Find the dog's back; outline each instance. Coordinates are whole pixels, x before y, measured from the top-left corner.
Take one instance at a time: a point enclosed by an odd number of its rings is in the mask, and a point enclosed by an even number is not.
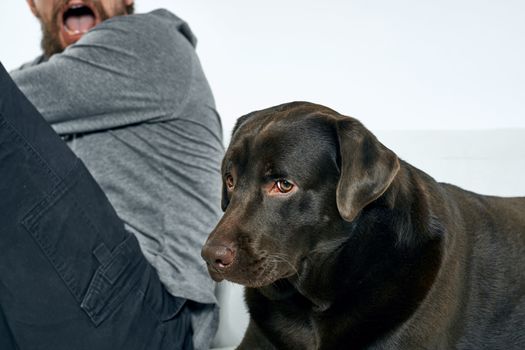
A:
[[[516,329],[525,329],[525,197],[506,198],[480,195],[466,191],[450,185],[442,185],[453,199],[449,202],[456,207],[459,213],[458,217],[464,237],[456,239],[456,244],[464,245],[464,257],[454,262],[464,264],[464,299],[463,311],[459,313],[458,324],[465,325],[458,345],[458,349],[522,349],[525,344],[525,332],[516,332]]]

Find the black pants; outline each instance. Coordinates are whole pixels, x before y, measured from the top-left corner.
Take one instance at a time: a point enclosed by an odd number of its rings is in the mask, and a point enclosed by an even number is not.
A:
[[[139,349],[192,349],[190,315],[185,300],[171,296],[163,287],[155,271],[145,259],[135,237],[124,230],[123,224],[97,184],[83,165],[18,89],[0,63],[0,349],[98,350]]]

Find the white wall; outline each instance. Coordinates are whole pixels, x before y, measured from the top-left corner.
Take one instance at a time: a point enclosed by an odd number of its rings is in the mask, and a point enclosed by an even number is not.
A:
[[[510,195],[525,195],[525,44],[525,1],[521,0],[374,0],[272,0],[260,1],[238,0],[137,0],[138,13],[164,6],[188,21],[199,38],[198,51],[211,84],[223,119],[226,141],[236,118],[250,111],[292,100],[308,100],[324,104],[360,119],[388,146],[406,160],[442,181],[452,182],[465,188],[487,194]],[[22,0],[0,0],[0,59],[9,70],[39,53],[39,27]],[[218,295],[223,303],[223,321],[217,345],[231,345],[240,341],[246,321],[241,302],[240,290],[237,286],[233,294]]]
[[[328,105],[343,113],[357,117],[372,129],[456,129],[525,127],[525,44],[525,0],[482,1],[476,0],[376,0],[275,0],[257,1],[235,0],[148,1],[138,0],[145,10],[159,5],[171,8],[189,21],[200,39],[199,52],[213,88],[228,131],[232,120],[249,111],[292,100],[308,100]]]
[[[136,0],[138,13],[164,6],[188,21],[199,39],[198,52],[215,94],[218,107],[223,119],[226,143],[237,117],[250,111],[293,100],[307,100],[324,104],[359,119],[376,133],[385,130],[490,129],[525,128],[525,20],[525,0],[397,0],[274,0],[258,1],[236,0]],[[9,70],[39,53],[39,27],[23,0],[1,0],[0,5],[0,59]],[[525,163],[523,156],[515,160],[520,164]],[[500,147],[517,147],[505,143]],[[403,147],[403,140],[398,140],[399,147]],[[483,142],[491,143],[488,136]],[[425,149],[414,144],[415,149]]]
[[[136,0],[139,12],[165,6],[189,21],[200,41],[198,49],[228,131],[233,119],[252,110],[291,100],[310,100],[328,105],[344,113],[357,117],[374,129],[452,129],[525,127],[525,44],[525,2],[521,0],[484,1],[480,0],[375,0],[275,0],[257,1],[235,0]],[[23,0],[1,0],[0,5],[0,60],[10,69],[39,52],[39,28]]]
[[[525,196],[525,129],[490,129],[485,130],[381,130],[376,132],[376,136],[387,146],[396,152],[398,156],[408,162],[432,176],[436,181],[451,183],[468,190],[483,194],[505,196]]]

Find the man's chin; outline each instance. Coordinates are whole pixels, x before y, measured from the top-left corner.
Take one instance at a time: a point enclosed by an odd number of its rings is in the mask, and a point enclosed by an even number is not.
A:
[[[85,33],[75,32],[70,32],[64,28],[60,31],[60,35],[62,50],[71,45],[77,42]]]
[[[41,20],[42,35],[43,35],[41,44],[44,54],[48,58],[55,54],[60,53],[69,46],[75,43],[85,34],[91,29],[109,17],[102,7],[98,2],[85,1],[81,2],[75,1],[67,4],[58,4],[54,10],[50,20]],[[79,6],[84,9],[79,14]]]

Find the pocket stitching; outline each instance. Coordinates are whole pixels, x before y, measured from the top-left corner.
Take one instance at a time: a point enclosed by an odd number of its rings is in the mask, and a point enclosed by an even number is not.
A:
[[[4,125],[10,130],[12,135],[18,139],[22,144],[25,150],[39,162],[40,166],[44,168],[46,173],[50,176],[52,182],[56,185],[61,181],[60,177],[51,169],[49,165],[31,145],[24,136],[20,134],[16,128],[4,117],[2,113],[0,113],[0,118],[1,116],[3,122],[0,126]]]
[[[80,161],[77,159],[74,165],[67,175],[65,179],[58,183],[53,191],[34,206],[22,219],[21,223],[26,230],[35,240],[44,253],[47,258],[58,273],[58,274],[75,298],[77,302],[81,302],[83,298],[82,292],[78,288],[78,282],[74,275],[68,271],[65,263],[57,261],[55,257],[56,255],[51,245],[43,237],[38,229],[39,219],[68,193],[72,186],[77,182],[78,174],[80,170]],[[83,220],[81,224],[87,225],[94,234],[98,234],[98,231],[91,221],[84,208],[74,199],[73,204],[75,210],[79,215],[79,220]]]
[[[94,275],[89,286],[86,294],[82,301],[81,306],[95,325],[97,326],[105,320],[112,312],[116,311],[116,306],[120,305],[125,298],[129,296],[132,291],[140,282],[140,278],[147,266],[143,260],[134,261],[129,258],[123,265],[124,267],[119,274],[119,278],[125,270],[132,270],[132,273],[128,276],[128,280],[120,291],[112,298],[109,292],[114,288],[112,283],[104,283],[103,280],[108,280],[104,273],[105,267],[101,265]],[[102,298],[102,302],[95,297],[106,292],[107,296]],[[121,244],[127,245],[128,239]],[[119,279],[117,277],[115,281]]]

